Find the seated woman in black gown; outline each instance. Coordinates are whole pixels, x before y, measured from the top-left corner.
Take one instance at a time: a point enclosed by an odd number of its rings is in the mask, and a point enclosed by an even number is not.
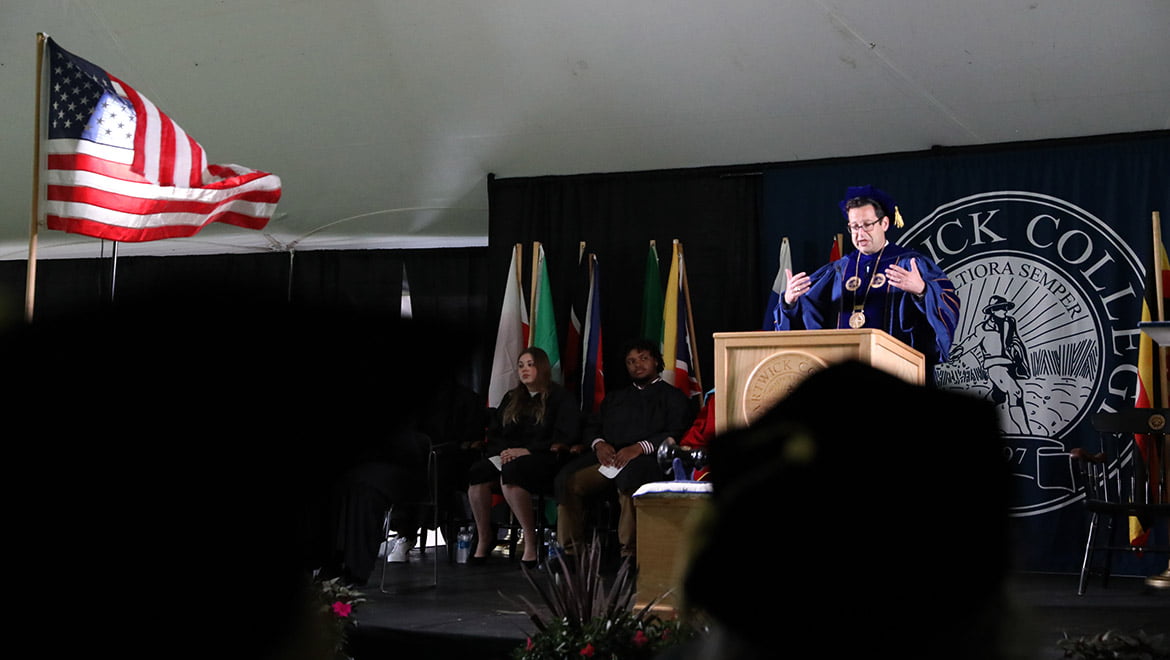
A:
[[[526,541],[521,562],[526,566],[535,567],[538,549],[535,544],[537,517],[531,498],[531,492],[551,492],[553,479],[559,466],[559,459],[551,449],[554,444],[574,445],[579,434],[579,412],[577,402],[565,389],[551,381],[551,366],[547,355],[541,348],[529,347],[518,358],[519,385],[508,392],[490,416],[483,459],[473,464],[469,471],[469,500],[478,533],[477,548],[468,563],[481,564],[486,560],[495,543],[491,520],[492,492],[501,492],[522,528]],[[499,468],[490,460],[498,457]]]

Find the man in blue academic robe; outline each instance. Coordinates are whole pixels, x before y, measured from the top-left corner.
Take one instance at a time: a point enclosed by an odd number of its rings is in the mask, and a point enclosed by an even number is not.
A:
[[[925,355],[928,380],[932,380],[933,366],[947,360],[959,315],[960,301],[949,278],[935,263],[921,253],[893,244],[886,236],[892,217],[896,218],[895,226],[901,227],[901,219],[892,198],[872,186],[850,187],[840,204],[856,251],[813,272],[788,273],[788,286],[768,313],[776,330],[843,328],[874,328],[882,330]]]

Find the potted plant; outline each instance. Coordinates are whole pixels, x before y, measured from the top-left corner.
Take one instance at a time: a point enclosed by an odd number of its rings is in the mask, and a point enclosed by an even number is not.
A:
[[[1167,643],[1164,635],[1147,635],[1143,630],[1131,635],[1112,631],[1108,631],[1097,635],[1071,638],[1067,636],[1057,643],[1064,652],[1065,657],[1077,660],[1170,660],[1170,647]]]
[[[600,570],[601,556],[600,545],[595,537],[579,556],[558,555],[559,572],[547,572],[541,585],[525,567],[524,574],[544,606],[543,610],[521,595],[520,600],[538,630],[512,653],[515,660],[549,660],[569,658],[613,658],[628,659],[653,658],[667,648],[692,640],[703,632],[702,626],[677,616],[662,617],[655,613],[654,606],[662,597],[656,598],[637,611],[633,609],[636,583],[630,561],[625,560],[608,586]]]
[[[348,633],[356,623],[355,615],[357,606],[366,601],[362,593],[342,583],[340,577],[322,581],[318,580],[313,582],[315,599],[314,608],[318,620],[323,622],[324,631],[329,641],[333,657],[337,660],[345,660],[349,658],[346,646]]]

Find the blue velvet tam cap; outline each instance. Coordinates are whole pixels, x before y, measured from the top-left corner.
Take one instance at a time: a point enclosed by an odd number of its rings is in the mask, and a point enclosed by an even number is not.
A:
[[[856,198],[869,198],[880,204],[885,215],[892,219],[895,227],[901,228],[904,224],[894,199],[883,191],[871,185],[863,186],[852,186],[847,188],[845,196],[839,203],[839,207],[843,215],[848,219],[848,214],[845,204],[850,200]]]

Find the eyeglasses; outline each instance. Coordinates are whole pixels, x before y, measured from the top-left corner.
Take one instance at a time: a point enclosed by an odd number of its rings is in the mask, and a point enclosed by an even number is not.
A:
[[[874,225],[878,224],[882,220],[876,219],[872,221],[859,224],[847,224],[847,228],[851,234],[860,231],[864,231],[868,234]]]

